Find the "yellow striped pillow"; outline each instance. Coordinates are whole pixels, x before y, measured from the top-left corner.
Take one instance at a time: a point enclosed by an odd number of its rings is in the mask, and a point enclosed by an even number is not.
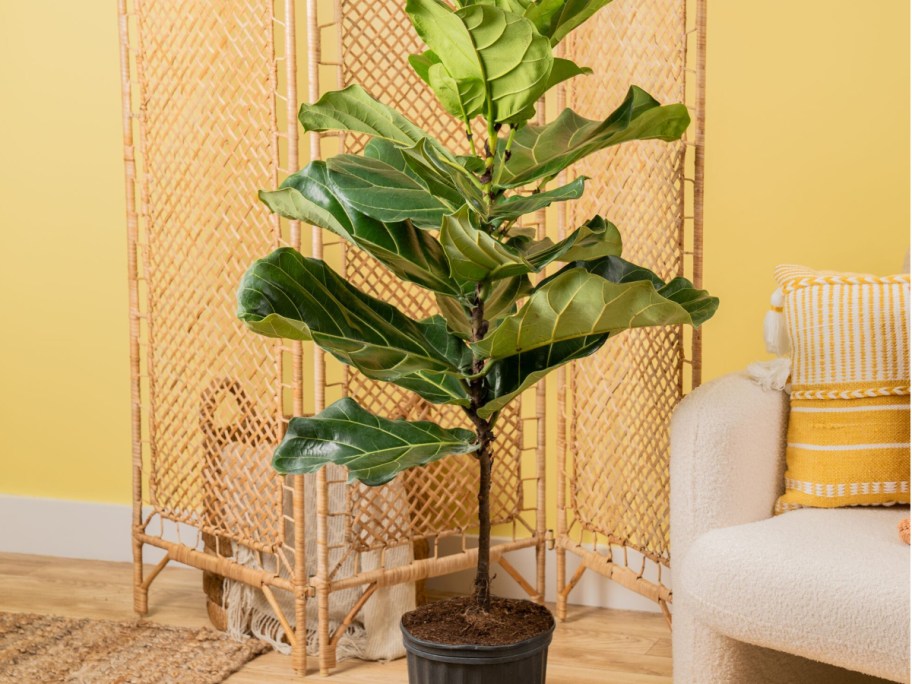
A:
[[[885,505],[909,502],[909,428],[909,274],[879,277],[849,273],[820,272],[792,265],[776,268],[776,278],[784,295],[784,311],[792,349],[791,406],[786,455],[786,491],[776,504],[776,513],[802,507],[834,507],[854,505]]]

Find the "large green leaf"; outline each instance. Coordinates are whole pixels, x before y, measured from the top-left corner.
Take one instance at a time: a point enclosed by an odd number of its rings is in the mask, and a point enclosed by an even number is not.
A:
[[[464,377],[460,376],[460,385],[457,389],[451,372],[421,372],[405,375],[396,380],[395,384],[415,392],[431,403],[445,403],[466,406],[470,401],[461,393],[465,391]],[[473,355],[461,338],[451,333],[445,319],[438,314],[420,322],[427,340],[438,349],[444,356],[453,360],[465,373],[469,373]]]
[[[582,261],[569,264],[563,270],[568,270],[579,267],[610,281],[620,283],[631,283],[644,280],[651,282],[660,296],[677,303],[686,309],[691,318],[691,324],[695,326],[701,325],[712,317],[718,308],[719,299],[709,295],[707,291],[694,288],[693,284],[685,277],[676,277],[664,283],[654,272],[615,256],[588,261]]]
[[[409,55],[408,60],[409,63],[417,74],[426,84],[430,85],[430,71],[431,67],[437,64],[442,64],[440,59],[432,50],[427,50],[422,53]]]
[[[433,195],[453,207],[459,207],[466,201],[464,193],[448,173],[443,173],[430,160],[431,155],[438,159],[435,153],[429,151],[427,156],[413,149],[407,154],[398,146],[384,139],[374,138],[364,147],[364,156],[381,161],[413,179],[422,185]],[[443,160],[439,160],[439,166],[449,169]],[[426,141],[422,140],[417,145],[423,149]],[[479,203],[481,196],[479,187],[478,192]],[[455,162],[447,159],[447,164]],[[471,175],[464,171],[463,175]]]
[[[553,55],[548,40],[537,32],[532,22],[520,16],[493,6],[477,5],[457,10],[458,14],[468,29],[479,55],[493,108],[494,122],[501,122],[509,120],[536,102],[546,90],[553,65]]]
[[[547,89],[549,90],[558,84],[571,78],[581,75],[590,75],[594,72],[588,67],[581,67],[569,59],[559,58],[555,58],[552,70],[547,83]]]
[[[557,243],[556,247],[561,254],[554,259],[567,262],[574,261],[587,261],[609,256],[620,256],[622,252],[622,240],[620,232],[614,224],[597,215],[577,229],[561,242]],[[562,248],[564,244],[569,245],[565,252]],[[534,256],[536,262],[540,259]]]
[[[592,260],[607,256],[620,256],[622,249],[621,235],[615,225],[596,215],[564,239],[556,243],[547,238],[535,241],[520,239],[510,240],[509,244],[516,246],[527,260],[538,270],[555,260],[567,262]]]
[[[511,155],[499,177],[502,187],[516,187],[539,179],[554,177],[562,170],[588,155],[610,146],[633,140],[659,139],[669,141],[678,140],[689,125],[690,119],[685,106],[680,104],[662,106],[643,90],[634,86],[629,91],[624,103],[604,121],[589,120],[568,109],[547,125],[527,125],[517,131],[511,150]]]
[[[530,3],[524,15],[531,20],[541,34],[550,38],[551,45],[555,45],[562,40],[565,36],[592,16],[612,0],[541,0],[538,2]]]
[[[632,328],[679,324],[699,325],[713,314],[719,301],[703,290],[695,290],[684,278],[676,279],[665,285],[651,272],[612,256],[592,262],[575,262],[543,282],[517,313],[507,317],[483,339],[473,345],[475,350],[492,359],[500,359],[576,338],[604,334],[613,334]]]
[[[369,486],[382,485],[394,479],[398,473],[409,468],[426,465],[449,455],[474,453],[478,448],[474,433],[464,429],[447,429],[428,421],[391,420],[379,417],[367,411],[351,398],[345,398],[336,402],[317,415],[309,418],[295,418],[290,421],[287,431],[273,458],[273,467],[282,474],[310,474],[331,463],[348,468],[349,481],[358,480]]]
[[[447,153],[441,153],[429,139],[422,139],[413,145],[400,147],[400,150],[409,165],[427,181],[430,188],[432,180],[439,185],[455,188],[464,201],[478,213],[484,212],[484,200],[481,185],[476,177],[461,163]]]
[[[490,211],[490,219],[494,221],[513,220],[527,214],[535,212],[545,208],[555,202],[572,200],[580,198],[583,194],[585,181],[589,178],[582,176],[567,184],[551,190],[527,195],[515,195],[496,202]]]
[[[526,10],[535,0],[464,0],[461,2],[458,0],[456,2],[457,6],[464,7],[474,5],[491,5],[499,8],[505,11],[517,14],[522,15]]]
[[[373,137],[385,139],[400,145],[412,145],[423,139],[427,139],[440,154],[448,155],[447,151],[426,132],[403,116],[397,111],[373,98],[360,85],[351,85],[342,90],[326,93],[315,103],[302,105],[299,112],[299,120],[306,131],[349,131],[366,134]]]
[[[440,231],[440,241],[450,266],[451,275],[459,280],[480,282],[497,280],[531,272],[533,268],[516,250],[504,245],[473,225],[467,207],[463,207],[455,214],[444,217]]]
[[[485,301],[484,319],[490,322],[494,322],[505,316],[513,313],[516,309],[516,301],[525,297],[532,293],[534,289],[528,275],[522,275],[496,281],[490,284]]]
[[[407,0],[406,10],[418,34],[430,49],[431,54],[425,53],[417,60],[410,60],[419,75],[430,84],[430,69],[435,64],[442,64],[452,79],[460,105],[466,120],[478,115],[483,110],[485,101],[485,75],[469,31],[459,16],[438,0]]]
[[[516,301],[530,294],[534,289],[527,275],[522,275],[498,280],[490,284],[485,298],[484,319],[490,323],[494,324],[501,318],[516,311]],[[470,312],[463,300],[459,298],[437,294],[436,299],[439,310],[445,319],[449,330],[463,339],[470,339],[471,332]]]
[[[329,181],[338,196],[355,209],[372,218],[385,223],[391,223],[411,220],[413,224],[421,228],[438,229],[444,215],[457,209],[461,205],[450,206],[431,193],[426,186],[405,173],[378,159],[362,156],[344,154],[331,157],[327,163]]]
[[[533,243],[523,254],[538,267],[557,259],[570,261],[572,256],[581,259],[598,259],[590,263],[569,265],[565,270],[582,267],[614,282],[631,282],[637,280],[645,280],[653,284],[664,297],[670,297],[674,289],[688,283],[678,278],[666,285],[652,272],[633,265],[621,259],[599,259],[608,255],[619,255],[621,250],[620,234],[614,225],[597,216],[578,229],[564,240],[556,244],[547,239]],[[590,355],[599,349],[609,337],[608,333],[571,338],[525,351],[493,361],[486,369],[486,380],[489,387],[490,399],[479,409],[479,414],[485,418],[500,410],[515,397],[563,364]],[[703,319],[701,313],[695,310],[690,315],[700,323]]]
[[[399,277],[433,291],[451,295],[459,295],[466,289],[450,277],[448,264],[441,246],[434,236],[404,222],[384,223],[369,217],[348,206],[338,198],[330,184],[326,163],[316,160],[302,170],[286,179],[279,190],[271,192],[260,192],[260,198],[272,211],[290,219],[303,221],[330,230],[372,255]]]
[[[463,374],[470,361],[470,354],[462,341],[447,332],[444,321],[438,317],[422,322],[413,320],[391,305],[364,294],[337,274],[323,261],[304,257],[293,249],[283,247],[253,264],[244,276],[238,294],[238,316],[254,331],[267,336],[314,342],[340,360],[356,368],[368,377],[407,386],[430,402],[468,404]]]
[[[520,15],[491,4],[468,4],[455,12],[437,0],[408,0],[406,9],[419,35],[431,50],[412,59],[412,65],[437,93],[447,110],[465,120],[490,111],[495,122],[505,122],[526,110],[545,92],[553,63],[553,56],[548,40],[537,32],[533,23]],[[445,78],[438,68],[443,68],[451,81]]]
[[[479,415],[485,419],[506,406],[511,400],[536,383],[552,371],[568,362],[588,356],[598,350],[608,338],[608,334],[602,334],[575,338],[540,347],[491,362],[486,369],[485,379],[489,389],[489,400],[479,408]]]
[[[436,301],[439,310],[446,322],[449,330],[461,338],[466,340],[471,339],[472,329],[471,323],[469,317],[469,311],[459,298],[437,294]]]
[[[460,89],[460,85],[443,64],[440,58],[432,50],[428,50],[423,53],[410,55],[408,61],[420,78],[432,89],[445,110],[468,125],[474,114],[465,108],[472,103],[463,101],[464,92]]]

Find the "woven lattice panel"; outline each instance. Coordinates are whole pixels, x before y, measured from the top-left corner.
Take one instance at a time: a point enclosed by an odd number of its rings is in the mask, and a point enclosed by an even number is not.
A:
[[[443,109],[407,63],[407,55],[424,50],[407,17],[402,0],[346,0],[341,3],[342,84],[359,83],[377,98],[393,106],[456,151],[469,151],[465,131]],[[408,539],[406,526],[386,525],[378,513],[385,510],[390,520],[400,512],[409,523],[412,537],[462,531],[477,524],[477,465],[472,457],[447,459],[403,474],[408,494],[408,512],[389,509],[404,506],[401,497],[387,497],[384,488],[359,487],[352,495],[352,534],[357,545],[372,547]],[[495,523],[508,522],[518,513],[521,505],[520,460],[522,445],[521,423],[515,403],[500,414],[492,494],[492,518]],[[374,259],[356,249],[346,249],[346,276],[360,289],[395,305],[417,319],[437,313],[436,303],[427,291],[401,282]],[[348,373],[346,392],[380,415],[432,420],[450,426],[471,427],[460,410],[415,401],[412,393],[387,383],[372,382],[355,373]],[[348,151],[359,150],[365,141],[350,135],[344,144]]]
[[[142,306],[148,329],[143,361],[149,378],[148,425],[150,469],[148,501],[162,516],[259,549],[279,546],[283,538],[281,484],[264,455],[276,443],[280,431],[279,376],[275,344],[248,332],[236,317],[234,301],[238,282],[250,263],[276,246],[277,225],[256,199],[255,189],[273,187],[277,180],[275,81],[272,2],[237,2],[233,0],[136,1],[135,58],[138,97],[140,228]]]
[[[571,513],[581,527],[638,550],[654,560],[667,563],[669,542],[668,427],[672,410],[683,394],[684,332],[676,327],[625,332],[609,342],[598,355],[575,364],[568,370],[571,414],[567,435]],[[595,75],[571,81],[566,90],[566,104],[586,117],[602,118],[622,102],[630,83],[642,87],[663,103],[685,101],[685,3],[678,0],[616,0],[566,40],[566,54],[580,64],[593,67]],[[591,176],[584,199],[569,206],[566,225],[571,229],[598,213],[617,225],[623,237],[625,258],[650,268],[664,279],[684,274],[684,174],[685,144],[650,141],[625,144],[592,156],[575,168],[575,174]]]

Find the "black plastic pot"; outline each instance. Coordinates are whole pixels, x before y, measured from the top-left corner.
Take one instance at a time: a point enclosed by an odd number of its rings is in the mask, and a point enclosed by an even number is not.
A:
[[[400,625],[407,654],[409,684],[509,684],[513,683],[532,684],[545,684],[548,647],[552,639],[554,627],[553,621],[550,629],[535,637],[515,644],[496,646],[439,644],[414,638],[402,624]]]

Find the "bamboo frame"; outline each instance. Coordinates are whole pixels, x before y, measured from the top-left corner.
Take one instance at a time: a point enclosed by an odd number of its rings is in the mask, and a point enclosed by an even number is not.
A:
[[[334,668],[340,636],[379,588],[462,571],[475,565],[478,551],[471,546],[474,507],[439,506],[457,490],[474,493],[473,464],[451,459],[402,477],[409,506],[388,489],[348,486],[333,470],[282,479],[244,465],[280,438],[289,415],[321,410],[329,399],[350,392],[380,413],[451,420],[421,402],[398,400],[340,369],[312,345],[264,342],[239,331],[210,311],[232,295],[235,283],[223,277],[276,245],[287,244],[332,261],[363,288],[394,287],[393,298],[407,291],[314,228],[307,242],[299,223],[280,221],[244,197],[251,187],[273,187],[281,177],[298,169],[302,143],[311,159],[362,144],[357,138],[313,133],[300,140],[297,125],[297,19],[306,36],[308,99],[367,76],[376,94],[411,104],[421,124],[452,143],[455,135],[407,76],[370,61],[408,53],[411,30],[388,19],[398,0],[333,0],[329,16],[320,16],[317,0],[234,3],[229,0],[187,0],[202,5],[201,18],[220,10],[223,22],[187,25],[165,20],[174,7],[156,0],[118,0],[129,277],[133,499],[134,607],[141,616],[147,613],[149,586],[172,560],[260,589],[288,637],[294,671],[307,672],[307,601],[317,601],[318,670],[326,675]],[[534,601],[544,600],[546,549],[557,548],[559,612],[587,567],[665,605],[671,592],[626,566],[584,548],[571,536],[567,518],[568,392],[558,391],[558,526],[556,538],[547,527],[546,492],[547,386],[543,382],[503,419],[502,462],[495,471],[497,520],[509,529],[509,541],[492,546],[492,558]],[[703,88],[705,0],[698,0],[697,99],[692,274],[699,285],[701,258]],[[214,117],[212,138],[196,138],[200,92],[209,88],[227,102],[244,102],[243,112]],[[230,44],[238,74],[220,70],[217,61],[168,63],[196,50],[196,42],[211,41],[213,56]],[[339,627],[330,632],[330,597],[334,592],[363,589]],[[427,541],[429,556],[395,568],[386,563],[386,550]],[[193,205],[230,180],[239,168],[250,174],[230,196],[217,198],[217,210]],[[230,250],[220,232],[191,234],[195,222],[225,212]],[[512,551],[535,549],[535,577],[527,578],[505,557]],[[370,26],[372,21],[383,26],[386,51],[354,34],[355,24]],[[214,326],[233,346],[221,348],[211,342],[212,329],[187,333],[187,319]],[[164,558],[145,575],[142,556],[145,545],[164,550]],[[568,551],[582,557],[581,569],[566,583],[564,562]],[[694,386],[699,382],[699,335],[694,335],[691,365]],[[293,596],[294,625],[279,605],[277,590]],[[181,145],[210,154],[208,165],[195,167],[196,155],[181,157]],[[379,567],[365,570],[359,556],[368,550],[380,553]],[[246,547],[256,558],[254,567],[234,560],[233,549]],[[343,547],[332,541],[331,523],[346,520]],[[226,141],[235,146],[223,172],[216,156]],[[405,310],[421,316],[424,304],[406,294]],[[223,408],[236,405],[227,429],[216,427]],[[307,559],[307,528],[316,529],[315,557]],[[206,303],[187,313],[186,293]],[[545,234],[544,211],[529,223]],[[330,493],[346,486],[343,509]],[[185,188],[202,176],[206,192]],[[559,390],[569,384],[565,370],[558,373]],[[348,558],[355,558],[354,571],[340,571]],[[383,510],[380,520],[363,512]],[[235,34],[219,34],[233,22]],[[558,215],[560,232],[568,219]]]
[[[655,354],[656,344],[650,333],[633,339],[626,348],[612,349],[610,343],[599,355],[558,373],[558,392],[557,563],[557,618],[565,620],[569,595],[587,571],[594,571],[657,603],[670,625],[672,593],[667,578],[671,562],[667,524],[657,529],[652,523],[667,521],[667,431],[672,407],[688,391],[701,383],[701,331],[692,331],[687,358],[687,332],[679,330],[658,343],[671,350],[676,362],[655,392],[663,397],[650,405],[636,405],[636,395],[644,393],[637,383],[637,370]],[[651,152],[646,148],[612,158],[618,178],[609,180],[608,188],[626,187],[611,198],[641,204],[625,217],[629,223],[650,225],[650,230],[633,236],[633,249],[639,250],[636,261],[667,275],[688,275],[696,287],[702,287],[705,100],[706,0],[645,1],[617,0],[611,6],[619,13],[634,11],[642,27],[622,37],[612,56],[626,67],[643,63],[675,65],[672,73],[646,68],[629,76],[664,101],[687,100],[694,124],[678,150]],[[623,439],[640,436],[661,442],[652,448],[651,464],[640,452],[628,455],[619,447],[614,455],[609,442],[581,438],[580,429],[595,433],[610,432],[616,422],[628,423]],[[618,365],[632,369],[603,394],[592,397],[580,376],[587,374],[609,378]],[[567,87],[561,94],[561,107],[571,97],[582,102],[603,96],[604,83],[596,82]],[[610,15],[603,14],[573,36],[583,42],[592,34],[609,31]],[[650,500],[664,503],[664,511],[636,509],[637,490],[648,490]],[[626,188],[630,178],[659,177],[650,187],[655,194]],[[573,577],[567,580],[567,553],[577,556],[580,564]],[[641,53],[661,50],[667,41],[674,58],[652,53],[650,60],[641,60]],[[650,246],[665,240],[677,245],[671,253]],[[563,211],[559,216],[559,233],[562,238],[569,217]],[[670,27],[676,12],[682,21],[678,31]],[[629,235],[620,223],[627,253]],[[584,428],[577,425],[582,415],[589,415]],[[592,514],[597,506],[609,512]],[[662,370],[651,370],[650,375],[660,376]]]

